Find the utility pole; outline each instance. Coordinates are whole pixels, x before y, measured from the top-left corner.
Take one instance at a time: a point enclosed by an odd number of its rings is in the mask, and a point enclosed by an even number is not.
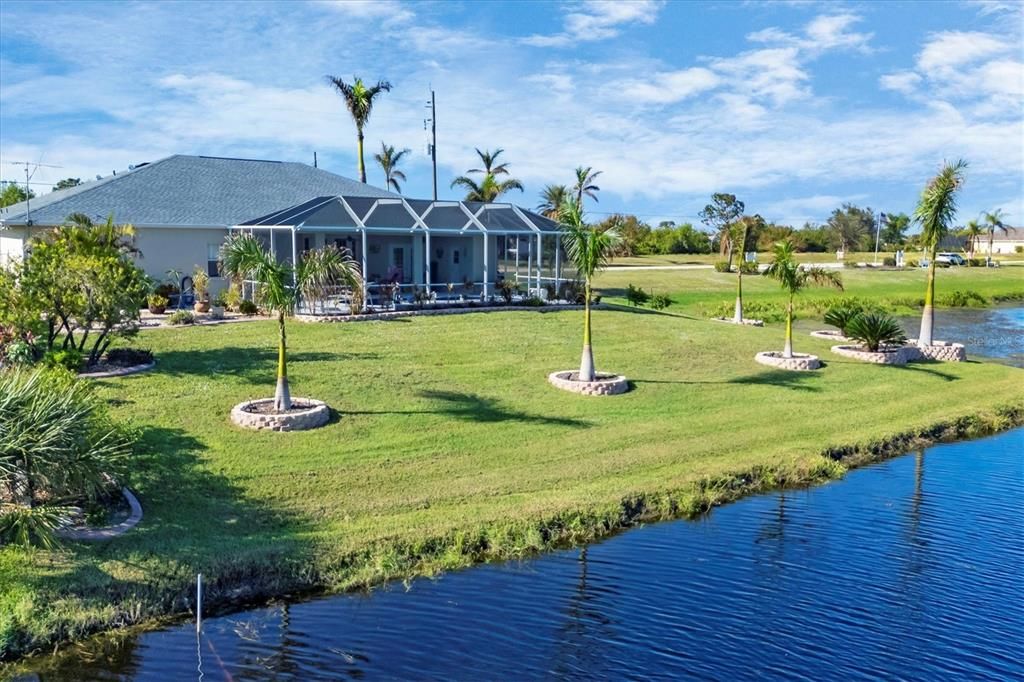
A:
[[[431,100],[426,104],[430,111],[430,118],[424,121],[424,126],[426,129],[426,124],[430,123],[431,141],[428,145],[428,150],[431,156],[433,173],[433,198],[436,202],[438,198],[437,191],[437,166],[436,143],[436,107],[435,92],[431,88]]]
[[[27,254],[27,250],[31,229],[33,223],[31,219],[31,206],[30,202],[31,198],[31,179],[40,167],[55,168],[62,168],[59,166],[32,162],[22,161],[10,161],[10,165],[24,166],[25,178],[26,216],[26,225],[25,238],[23,241],[23,260]]]
[[[879,215],[878,221],[876,224],[876,238],[874,258],[874,265],[878,266],[877,265],[879,246],[880,229],[883,221],[887,220],[887,216],[884,212],[880,212]]]

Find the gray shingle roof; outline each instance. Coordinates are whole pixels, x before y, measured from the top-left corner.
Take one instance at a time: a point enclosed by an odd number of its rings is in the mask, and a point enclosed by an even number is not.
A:
[[[73,213],[83,213],[96,220],[104,220],[112,213],[117,222],[145,226],[227,227],[323,195],[379,197],[398,197],[396,194],[301,163],[198,156],[174,155],[131,170],[65,190],[56,191],[31,200],[31,219],[35,225],[58,225]],[[25,225],[27,208],[23,202],[0,210],[0,221],[5,225]]]

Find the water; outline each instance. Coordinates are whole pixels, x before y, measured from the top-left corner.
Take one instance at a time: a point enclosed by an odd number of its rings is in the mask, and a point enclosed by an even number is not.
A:
[[[934,332],[936,339],[964,343],[969,358],[984,358],[1006,363],[1019,368],[1024,368],[1024,308],[1018,305],[982,309],[964,308],[936,308]],[[920,328],[920,315],[898,318],[910,338],[916,338]]]
[[[661,523],[635,529],[582,549],[559,551],[526,562],[489,565],[372,592],[269,607],[207,621],[199,647],[191,623],[130,638],[96,640],[69,658],[51,661],[39,679],[200,679],[208,680],[333,679],[748,679],[758,677],[801,679],[1021,679],[1024,672],[1024,428],[990,438],[938,447],[852,472],[842,481],[804,491],[759,495],[716,510],[704,520]]]

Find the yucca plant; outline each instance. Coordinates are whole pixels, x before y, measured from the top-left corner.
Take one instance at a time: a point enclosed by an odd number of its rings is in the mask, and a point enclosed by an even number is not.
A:
[[[316,296],[332,283],[345,283],[355,290],[362,290],[362,278],[357,266],[347,253],[333,247],[307,252],[297,266],[284,262],[278,262],[275,256],[265,249],[255,236],[244,234],[237,234],[229,237],[221,248],[221,268],[224,276],[255,282],[256,296],[264,307],[278,315],[278,358],[277,381],[274,399],[274,410],[286,411],[291,409],[290,389],[287,376],[286,337],[285,318],[293,314],[303,295]]]
[[[861,343],[871,352],[878,352],[883,345],[902,345],[907,339],[904,330],[894,318],[884,313],[865,312],[857,315],[848,322],[844,334],[853,340]]]
[[[591,341],[591,316],[590,305],[592,293],[592,280],[595,273],[607,265],[619,240],[617,232],[613,229],[599,231],[585,223],[581,206],[570,196],[565,201],[559,215],[563,232],[563,244],[569,259],[574,264],[579,277],[583,278],[584,290],[584,318],[583,349],[578,377],[578,381],[594,381],[595,372]]]
[[[786,333],[783,358],[793,358],[792,338],[793,340],[792,327],[795,295],[810,285],[833,286],[841,290],[843,289],[840,274],[834,271],[818,267],[801,266],[796,260],[794,245],[789,242],[777,242],[774,247],[774,260],[762,274],[780,282],[782,288],[788,292],[788,300],[786,308]]]
[[[865,311],[862,305],[847,302],[842,304],[830,307],[824,314],[824,322],[837,328],[843,336],[849,336],[847,332],[848,327],[851,321]]]
[[[34,507],[15,505],[0,505],[0,544],[10,544],[27,548],[36,545],[48,550],[53,549],[58,545],[56,532],[67,520],[73,510],[69,507],[49,505]]]

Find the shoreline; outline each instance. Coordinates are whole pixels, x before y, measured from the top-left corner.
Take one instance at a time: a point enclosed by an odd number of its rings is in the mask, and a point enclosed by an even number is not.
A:
[[[440,537],[425,538],[412,545],[403,542],[369,546],[327,568],[340,574],[330,579],[315,564],[289,562],[282,556],[280,573],[260,574],[261,581],[253,584],[250,567],[240,563],[233,566],[241,581],[212,579],[204,596],[204,617],[227,615],[276,601],[298,601],[356,592],[394,581],[431,576],[484,563],[528,558],[550,551],[587,544],[645,523],[698,518],[715,508],[751,495],[780,490],[804,488],[840,479],[850,470],[903,455],[933,445],[985,437],[1024,425],[1024,402],[1012,402],[980,414],[973,413],[852,444],[829,444],[795,466],[760,466],[715,477],[704,477],[691,486],[626,495],[614,502],[510,526],[491,523],[474,529],[475,535],[464,530]],[[191,620],[191,603],[184,609],[172,610],[179,592],[165,589],[158,592],[164,603],[172,604],[167,613],[133,619],[120,603],[106,619],[94,619],[80,637],[67,637],[64,626],[45,639],[2,651],[0,673],[17,672],[27,663],[60,653],[62,645],[106,635],[128,636]],[[387,557],[389,566],[381,568],[381,557]]]

